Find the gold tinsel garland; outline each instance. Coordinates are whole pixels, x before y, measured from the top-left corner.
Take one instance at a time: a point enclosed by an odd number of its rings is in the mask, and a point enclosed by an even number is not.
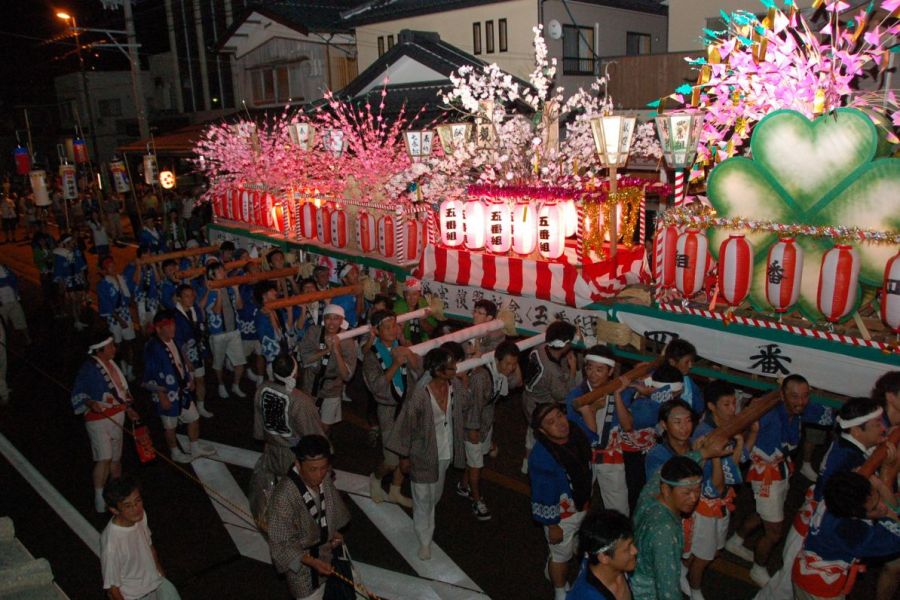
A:
[[[600,258],[606,258],[605,241],[609,231],[609,224],[612,218],[613,206],[619,204],[621,215],[621,226],[617,234],[623,241],[623,245],[630,248],[633,244],[634,232],[640,218],[641,203],[644,197],[643,189],[639,187],[627,187],[615,193],[607,194],[604,200],[593,200],[588,197],[584,198],[584,232],[582,238],[584,255],[587,256],[592,250]]]

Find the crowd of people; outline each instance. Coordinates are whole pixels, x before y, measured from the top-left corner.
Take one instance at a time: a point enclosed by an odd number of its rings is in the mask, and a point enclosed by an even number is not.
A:
[[[575,349],[576,329],[570,322],[551,322],[542,345],[525,352],[499,330],[463,343],[445,342],[424,352],[416,345],[440,335],[444,325],[430,316],[402,316],[427,304],[418,281],[409,279],[367,301],[361,291],[271,308],[272,300],[360,283],[360,268],[349,263],[335,273],[319,265],[307,280],[297,275],[233,285],[229,278],[291,263],[280,248],[248,252],[227,241],[208,254],[154,261],[153,255],[200,244],[195,238],[173,246],[165,225],[149,220],[140,232],[137,260],[121,266],[109,252],[98,255],[97,310],[106,327],[90,333],[89,354],[75,380],[71,399],[74,412],[83,415],[94,459],[93,490],[96,511],[114,514],[103,536],[103,582],[111,598],[178,597],[153,550],[136,480],[122,475],[121,460],[125,418],[135,418],[132,384],[147,390],[158,414],[170,460],[184,464],[216,452],[200,440],[200,420],[212,418],[216,399],[253,397],[253,436],[265,444],[247,490],[253,517],[268,539],[274,563],[295,598],[321,598],[342,553],[341,529],[351,518],[329,474],[332,455],[331,429],[342,420],[342,406],[353,378],[365,384],[370,441],[381,448],[378,465],[368,479],[373,500],[411,508],[420,560],[430,560],[437,510],[451,465],[459,475],[454,491],[470,502],[473,519],[492,519],[479,477],[487,458],[496,456],[495,409],[498,402],[520,389],[527,431],[522,469],[530,479],[532,518],[542,526],[548,549],[546,572],[556,599],[700,599],[708,565],[724,550],[748,561],[761,599],[844,598],[863,563],[882,560],[876,600],[891,600],[900,579],[900,525],[897,521],[898,454],[885,435],[900,424],[900,371],[888,372],[874,384],[871,398],[850,398],[837,410],[810,401],[811,385],[800,373],[783,378],[778,405],[731,439],[715,433],[738,417],[750,397],[723,379],[699,385],[690,374],[698,353],[690,342],[678,338],[666,345],[660,365],[645,379],[630,380],[616,355],[604,345]],[[85,258],[70,234],[45,243],[40,225],[35,233],[49,283],[64,289],[75,326],[80,329],[87,282]],[[816,478],[789,533],[784,505],[795,458],[805,428],[831,430],[833,437],[819,468],[803,465]],[[27,336],[23,315],[7,305],[18,300],[14,273],[0,271],[2,317]],[[737,524],[730,523],[736,495],[749,482],[756,510]],[[886,457],[875,477],[856,473],[879,443],[886,446]],[[498,318],[498,306],[480,299],[471,315],[475,325]],[[769,557],[786,535],[782,568],[769,573]],[[359,338],[341,334],[362,324],[369,327]],[[480,357],[480,367],[458,369],[463,360]],[[181,446],[175,432],[184,424],[188,442]],[[612,390],[597,399],[597,388]]]

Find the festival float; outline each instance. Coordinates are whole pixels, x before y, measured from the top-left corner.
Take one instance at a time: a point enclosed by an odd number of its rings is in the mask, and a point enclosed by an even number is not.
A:
[[[215,215],[210,237],[252,246],[275,245],[295,251],[306,264],[326,264],[335,273],[345,261],[363,265],[374,283],[419,276],[446,316],[467,321],[477,299],[488,298],[512,314],[520,334],[535,335],[556,318],[575,323],[583,344],[610,343],[624,358],[643,359],[676,336],[691,340],[711,366],[703,374],[770,387],[787,372],[803,372],[824,392],[845,396],[868,395],[868,387],[882,372],[900,366],[900,161],[895,157],[900,113],[892,91],[858,91],[863,76],[882,82],[898,32],[898,0],[875,1],[853,15],[842,2],[824,0],[806,17],[789,1],[782,10],[767,0],[763,16],[742,12],[724,15],[727,31],[707,31],[707,54],[693,60],[698,80],[655,102],[650,120],[615,113],[601,76],[591,87],[566,96],[554,83],[556,62],[549,58],[539,27],[535,31],[535,68],[526,87],[493,65],[459,70],[442,99],[447,111],[436,123],[402,113],[390,122],[382,114],[385,105],[354,104],[329,94],[319,107],[258,122],[249,119],[211,127],[197,145],[198,166],[211,183],[207,194]],[[638,155],[675,171],[674,186],[628,170],[629,158]]]

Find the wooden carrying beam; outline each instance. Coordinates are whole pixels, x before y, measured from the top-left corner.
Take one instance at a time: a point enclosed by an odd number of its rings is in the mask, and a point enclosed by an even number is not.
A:
[[[474,369],[487,364],[494,359],[495,353],[493,350],[478,357],[467,359],[457,364],[457,373],[467,372]],[[546,333],[541,333],[534,336],[520,340],[515,343],[521,353],[528,350],[544,342],[546,337]]]
[[[473,325],[437,338],[430,339],[409,347],[410,351],[419,356],[423,356],[429,351],[448,341],[461,342],[477,337],[486,335],[495,331],[504,330],[507,335],[516,335],[515,316],[509,310],[501,310],[495,319],[477,325]]]
[[[306,304],[343,295],[356,295],[362,293],[364,287],[360,284],[350,286],[346,286],[296,295],[272,301],[265,304],[266,308],[276,309],[289,307],[301,304]]]
[[[579,397],[574,400],[574,407],[579,408],[584,407],[604,398],[609,394],[614,392],[622,385],[618,376],[605,384]],[[661,357],[651,362],[640,363],[622,375],[632,381],[643,377],[660,367],[664,363],[664,359]]]
[[[179,280],[192,279],[206,274],[206,266],[200,266],[175,273],[175,278]],[[252,263],[259,263],[261,259],[258,258],[254,259],[244,259],[226,262],[224,265],[226,271],[229,271],[240,268]]]
[[[210,281],[208,283],[209,289],[216,289],[249,283],[254,283],[266,280],[292,276],[297,274],[297,267],[286,267],[281,269],[262,271]]]
[[[729,439],[749,428],[753,422],[757,421],[781,402],[781,394],[780,387],[772,390],[760,397],[752,400],[749,405],[738,413],[727,423],[713,430],[709,435],[711,437],[715,436]]]
[[[205,254],[216,254],[219,250],[218,246],[208,246],[204,247],[192,248],[166,253],[153,255],[146,255],[140,258],[136,259],[136,264],[140,265],[157,263],[170,259],[177,259],[185,257],[195,256]]]
[[[868,478],[872,476],[880,467],[886,456],[886,451],[885,443],[881,443],[875,449],[863,465],[858,469],[858,473]],[[896,446],[900,445],[900,427],[894,429],[889,437],[889,441]]]
[[[430,306],[400,314],[396,316],[396,321],[398,325],[414,319],[421,318],[426,318],[433,316],[439,320],[444,320],[443,309],[443,303],[438,297],[432,297],[430,301]],[[367,324],[349,330],[340,332],[337,337],[342,340],[355,338],[372,331],[372,326]]]

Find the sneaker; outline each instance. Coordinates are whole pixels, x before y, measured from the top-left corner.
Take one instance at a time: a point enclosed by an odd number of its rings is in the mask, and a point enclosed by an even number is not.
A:
[[[374,473],[370,475],[370,498],[376,503],[381,503],[385,501],[385,496],[381,481]]]
[[[804,462],[799,472],[801,475],[814,484],[818,478],[818,474],[810,463]]]
[[[199,403],[198,401],[197,406],[198,412],[202,417],[207,418],[211,418],[215,415],[211,411],[207,410],[204,403]]]
[[[218,394],[220,398],[225,399],[229,398],[229,395],[226,388],[222,383],[218,387]]]
[[[178,448],[171,448],[170,453],[172,460],[179,463],[190,463],[193,458],[191,454],[185,453]]]
[[[190,455],[192,459],[211,456],[216,454],[216,450],[213,448],[199,442],[191,442],[191,451]]]
[[[482,521],[486,521],[491,519],[491,514],[483,500],[479,500],[472,503],[472,510],[474,515],[477,520]]]
[[[400,486],[391,485],[387,498],[391,501],[401,506],[408,508],[412,508],[413,504],[411,498],[402,495]]]
[[[754,564],[749,573],[751,579],[761,588],[765,586],[769,582],[770,578],[767,569],[763,566],[754,563]]]
[[[461,482],[458,482],[456,486],[456,493],[460,496],[464,498],[471,499],[471,493],[470,489]]]
[[[736,536],[732,536],[726,541],[725,550],[738,557],[749,562],[754,561],[754,556],[753,551],[743,545],[743,539]]]
[[[235,394],[238,398],[246,398],[246,394],[242,391],[237,383],[234,383],[231,388],[231,392]]]
[[[527,457],[523,460],[521,468],[521,472],[524,476],[528,474],[528,459]]]
[[[418,558],[423,561],[431,560],[431,550],[430,545],[423,545],[419,547],[418,554]]]

